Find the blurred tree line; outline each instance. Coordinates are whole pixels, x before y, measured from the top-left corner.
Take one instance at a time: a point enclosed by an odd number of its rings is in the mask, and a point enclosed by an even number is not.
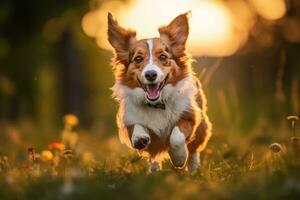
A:
[[[106,106],[100,106],[105,96],[109,98],[110,94],[108,85],[112,83],[112,75],[108,66],[110,54],[99,49],[82,32],[80,23],[82,15],[89,9],[88,1],[75,0],[58,1],[54,0],[42,1],[33,0],[29,1],[17,1],[5,0],[0,2],[0,22],[1,28],[0,39],[0,120],[13,121],[24,119],[35,120],[46,129],[60,122],[62,116],[66,113],[73,113],[79,116],[83,121],[83,125],[92,119],[103,118],[109,114],[106,110],[112,109],[113,104],[109,101],[105,102]]]
[[[111,53],[97,48],[95,42],[84,34],[81,29],[81,19],[83,15],[91,6],[88,1],[80,0],[67,0],[63,1],[53,0],[40,1],[36,0],[27,1],[7,0],[1,0],[0,8],[0,121],[17,121],[21,119],[33,120],[45,130],[49,130],[60,123],[61,117],[66,113],[73,113],[79,116],[83,127],[100,128],[103,133],[113,131],[115,104],[110,97],[111,93],[109,89],[113,83],[113,78],[109,64]],[[204,57],[198,58],[194,66],[198,73],[205,71],[203,79],[206,91],[208,95],[210,112],[215,122],[226,125],[236,121],[246,127],[254,124],[260,115],[273,120],[280,120],[288,114],[299,114],[300,40],[294,40],[300,33],[290,25],[290,19],[300,22],[300,3],[296,0],[290,0],[288,6],[288,11],[283,19],[270,22],[258,17],[247,43],[234,55],[223,58]]]

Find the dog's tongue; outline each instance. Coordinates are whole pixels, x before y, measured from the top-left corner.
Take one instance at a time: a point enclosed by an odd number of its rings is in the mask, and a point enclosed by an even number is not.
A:
[[[146,84],[146,88],[147,98],[150,100],[156,100],[159,96],[159,85],[157,84],[148,84],[147,86]]]

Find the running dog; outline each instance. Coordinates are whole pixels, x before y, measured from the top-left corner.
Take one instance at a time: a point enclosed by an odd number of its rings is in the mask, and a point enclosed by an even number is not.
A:
[[[147,39],[137,40],[135,31],[128,30],[120,26],[110,13],[108,13],[108,40],[115,51],[115,56],[112,61],[113,69],[116,81],[112,89],[114,98],[119,102],[119,109],[117,115],[117,123],[119,130],[120,141],[137,150],[144,156],[149,157],[150,167],[150,171],[157,171],[161,169],[161,161],[168,157],[176,168],[186,168],[190,171],[196,170],[200,165],[200,153],[205,147],[211,135],[211,124],[207,116],[207,103],[200,82],[195,75],[192,69],[191,64],[192,59],[185,51],[186,43],[189,32],[189,13],[185,13],[178,16],[169,24],[158,29],[160,37]]]

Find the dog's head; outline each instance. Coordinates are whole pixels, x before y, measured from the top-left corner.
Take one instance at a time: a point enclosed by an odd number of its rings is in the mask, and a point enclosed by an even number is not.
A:
[[[116,78],[118,80],[123,84],[131,88],[141,87],[145,91],[145,95],[148,102],[154,103],[160,99],[161,91],[166,84],[175,84],[187,76],[190,72],[189,58],[185,52],[185,45],[189,32],[188,17],[189,13],[182,14],[178,16],[168,25],[159,28],[160,37],[156,38],[137,40],[135,31],[123,29],[110,13],[108,15],[108,40],[115,50],[115,57],[113,62]]]

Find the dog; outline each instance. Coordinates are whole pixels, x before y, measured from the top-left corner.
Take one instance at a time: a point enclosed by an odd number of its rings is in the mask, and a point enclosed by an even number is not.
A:
[[[189,13],[185,13],[178,16],[169,24],[158,29],[160,37],[147,39],[137,40],[135,31],[123,28],[118,23],[113,17],[111,13],[108,13],[108,41],[114,49],[115,56],[112,60],[113,71],[115,76],[116,81],[112,89],[114,98],[119,102],[119,107],[117,115],[117,124],[119,131],[119,137],[121,142],[138,151],[143,156],[149,157],[150,171],[160,171],[162,159],[163,160],[169,157],[172,163],[175,168],[184,168],[191,172],[199,168],[200,164],[200,153],[206,146],[211,135],[212,126],[207,114],[207,102],[200,82],[195,75],[191,67],[192,58],[185,52],[185,47],[189,32]]]

